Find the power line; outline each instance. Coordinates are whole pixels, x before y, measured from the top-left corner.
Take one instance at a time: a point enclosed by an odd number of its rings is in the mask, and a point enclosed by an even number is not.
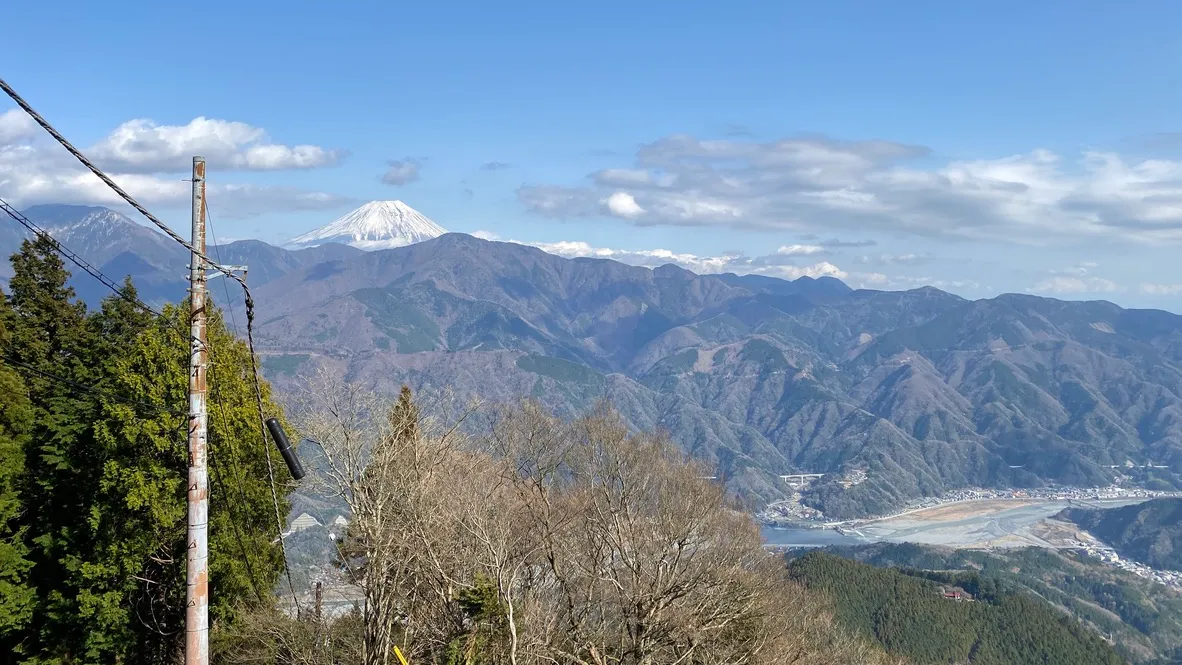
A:
[[[123,287],[118,286],[112,279],[63,244],[1,198],[0,208],[29,231],[51,245],[54,250],[106,286],[118,295],[149,313],[162,318],[163,314],[132,295]],[[188,415],[183,412],[167,411],[153,405],[131,400],[83,385],[36,369],[6,355],[0,354],[7,362],[13,366],[75,389],[112,398],[128,404],[160,413],[179,416]],[[250,586],[260,601],[265,600],[256,583],[256,575],[243,539],[242,531],[230,502],[235,535],[247,570]],[[246,501],[241,472],[237,466],[236,456],[231,453],[231,461],[239,487],[239,492],[244,505]],[[219,466],[210,464],[219,486],[225,487],[220,478]],[[225,431],[229,432],[223,412],[218,410]],[[223,280],[229,298],[228,284]]]
[[[106,174],[96,166],[38,113],[6,82],[0,77],[0,88],[40,126],[48,132],[51,136],[95,175],[106,184],[127,203],[143,215],[165,234],[194,254],[210,267],[236,280],[246,289],[246,281],[221,264],[211,260],[156,217],[120,187]]]
[[[228,268],[211,259],[157,218],[135,199],[115,183],[109,176],[96,166],[38,113],[5,81],[0,77],[0,88],[38,124],[81,163],[132,207],[155,225],[160,231],[185,248],[205,265],[238,282],[243,289],[247,323],[247,340],[250,353],[260,428],[265,446],[266,436],[265,416],[258,368],[253,338],[254,302],[245,278],[236,274]],[[287,561],[286,552],[282,542],[282,518],[280,514],[272,461],[268,453],[266,458],[277,526],[280,532],[281,550],[289,584],[298,614],[299,606]]]
[[[157,316],[163,316],[160,312],[128,293],[124,287],[120,286],[112,279],[64,245],[3,199],[0,199],[0,209],[39,238],[48,243],[60,254],[72,263],[86,272],[115,293],[130,302],[140,307],[147,312]]]
[[[206,207],[207,227],[213,240],[214,246],[214,252],[220,262],[221,261],[220,250],[213,224],[212,215],[207,196],[206,201]],[[222,281],[226,298],[226,308],[229,312],[235,335],[238,333],[238,327],[229,288],[228,282],[224,278]]]
[[[240,513],[236,514],[233,501],[230,501],[231,523],[233,524],[235,536],[244,562],[247,570],[249,584],[261,603],[265,600],[256,583],[256,575],[245,544],[239,520]],[[231,459],[232,468],[231,473],[237,482],[243,505],[245,505],[246,501],[243,483],[240,474],[233,473],[237,470],[236,460]],[[210,468],[216,484],[221,487],[225,496],[230,497],[219,471],[220,465],[211,464]],[[224,414],[222,414],[222,422],[223,428],[229,431],[225,421]]]
[[[160,318],[164,316],[162,312],[129,293],[125,287],[118,286],[113,279],[88,262],[75,252],[67,247],[3,199],[0,199],[0,210],[2,210],[36,236],[51,245],[53,249],[72,263],[93,277],[109,289],[116,295],[128,302],[140,308],[145,312]],[[195,342],[202,344],[196,337],[190,336],[190,343]]]
[[[0,359],[4,360],[7,364],[59,384],[92,394],[109,398],[126,404],[162,414],[176,416],[185,415],[185,412],[171,410],[155,405],[127,398],[93,386],[88,386],[39,369],[24,363],[9,355],[0,352]]]
[[[248,322],[247,330],[248,344],[252,370],[257,378],[254,383],[260,428],[262,438],[261,442],[267,466],[269,482],[283,563],[289,588],[298,618],[300,612],[300,607],[286,553],[286,547],[283,539],[282,518],[280,513],[272,460],[266,447],[267,435],[261,387],[257,379],[258,371],[250,323]]]
[[[247,339],[255,390],[258,413],[262,436],[260,449],[266,461],[270,489],[272,497],[277,532],[285,574],[298,617],[299,611],[299,603],[293,582],[286,552],[286,546],[283,540],[283,521],[280,513],[273,466],[267,443],[264,408],[253,340],[253,307],[247,306]],[[220,249],[217,243],[207,197],[205,201],[206,208],[207,226],[214,241],[214,248],[220,261]],[[237,323],[229,293],[227,282],[223,279],[227,297],[226,306],[229,310],[234,328],[237,333]],[[243,285],[245,289],[245,279]]]
[[[227,438],[230,460],[230,474],[236,482],[242,507],[248,505],[242,471],[238,464],[237,455],[232,438]],[[233,519],[236,537],[251,580],[251,585],[260,601],[264,600],[255,581],[255,576],[249,555],[245,547],[239,521],[236,517]],[[214,249],[217,259],[221,262],[220,250],[214,229],[211,211],[206,197],[206,205],[207,227],[213,239]],[[228,285],[228,281],[223,278],[222,282],[226,296],[226,307],[229,311],[232,319],[235,335],[238,330]],[[219,408],[215,411],[223,428],[227,433],[229,429],[225,416],[224,410]],[[218,363],[212,352],[214,346],[210,345],[211,354],[210,365],[216,370]],[[210,468],[216,473],[217,466],[211,463]],[[224,486],[219,477],[218,483]],[[231,502],[231,511],[233,512],[233,502]],[[263,451],[267,455],[265,447]]]
[[[251,586],[259,600],[263,602],[264,598],[256,583],[254,570],[244,542],[240,521],[234,513],[234,504],[231,500],[231,515],[236,538],[246,567]],[[248,505],[242,472],[238,464],[237,455],[231,436],[224,439],[228,445],[230,460],[230,473],[237,485],[242,508]],[[220,250],[213,227],[212,215],[206,198],[207,225],[214,242],[214,249],[219,261],[221,261]],[[229,429],[224,410],[219,408],[216,411],[223,430],[228,433]],[[226,306],[233,317],[233,312],[227,280],[222,280],[227,299]],[[213,464],[211,459],[210,467],[220,485],[225,486],[221,479],[218,465]],[[218,365],[213,353],[212,343],[209,347],[210,353],[210,366],[217,369]],[[235,320],[234,330],[237,334],[237,325]],[[213,406],[211,399],[211,411]]]

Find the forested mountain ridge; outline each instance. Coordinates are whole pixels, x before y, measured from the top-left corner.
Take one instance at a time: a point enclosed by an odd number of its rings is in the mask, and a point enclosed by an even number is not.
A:
[[[666,428],[682,446],[713,465],[736,491],[770,500],[786,491],[776,476],[796,472],[828,473],[805,497],[835,518],[882,512],[913,498],[965,486],[1106,485],[1119,478],[1161,489],[1182,487],[1182,317],[1160,311],[1126,310],[1106,302],[1067,302],[1021,294],[972,302],[930,287],[902,292],[854,290],[831,278],[785,281],[764,276],[698,275],[669,264],[653,270],[600,259],[564,259],[531,247],[451,234],[406,247],[369,253],[333,244],[294,253],[251,240],[222,246],[225,261],[248,263],[258,305],[257,332],[269,378],[290,389],[316,364],[325,364],[391,392],[403,383],[428,390],[444,387],[493,401],[531,394],[561,413],[577,414],[599,399],[610,398],[636,429]],[[866,481],[846,488],[841,476],[865,469]]]
[[[973,580],[955,578],[940,582],[890,569],[879,568],[815,550],[789,563],[789,575],[813,590],[822,590],[834,598],[838,623],[880,644],[891,654],[905,657],[917,665],[959,663],[979,665],[1021,665],[1026,663],[1052,665],[1114,664],[1125,662],[1102,638],[1086,629],[1073,618],[1058,613],[1041,599],[1000,589],[987,583],[973,584]]]
[[[1158,498],[1144,503],[1116,508],[1104,509],[1068,508],[1057,516],[1075,523],[1112,547],[1122,556],[1159,569],[1182,570],[1182,498]]]
[[[1041,599],[1060,612],[1069,613],[1100,636],[1110,640],[1122,655],[1134,662],[1149,665],[1175,665],[1182,662],[1182,593],[1168,587],[1089,557],[1080,551],[1031,548],[987,551],[962,550],[914,544],[875,543],[870,545],[829,547],[826,552],[875,566],[892,568],[908,574],[950,585],[962,584],[969,589],[984,585],[996,593],[1023,593]]]

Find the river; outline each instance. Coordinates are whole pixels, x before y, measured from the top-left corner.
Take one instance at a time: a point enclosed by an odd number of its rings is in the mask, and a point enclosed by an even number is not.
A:
[[[841,534],[832,529],[781,528],[765,526],[762,529],[762,535],[766,545],[773,546],[808,547],[823,547],[833,545],[859,545],[874,541],[859,538],[855,536]]]
[[[1031,531],[1033,526],[1071,505],[1109,508],[1143,502],[1144,498],[1106,500],[1030,500],[1014,501],[984,500],[945,504],[936,508],[862,524],[857,527],[857,534],[841,534],[832,529],[780,528],[764,526],[761,531],[766,544],[772,546],[817,547],[835,545],[857,545],[878,542],[908,542],[956,547],[989,547],[1054,546]]]

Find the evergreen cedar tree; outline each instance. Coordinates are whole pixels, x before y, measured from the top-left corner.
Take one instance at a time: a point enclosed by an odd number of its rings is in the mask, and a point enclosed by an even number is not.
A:
[[[21,376],[6,365],[0,356],[0,637],[16,631],[26,624],[31,616],[33,605],[33,589],[28,583],[29,570],[32,565],[28,558],[29,549],[25,542],[25,534],[19,520],[21,513],[20,483],[24,477],[24,449],[33,414]],[[7,349],[11,343],[12,310],[4,294],[0,292],[0,350]]]
[[[0,295],[0,354],[16,361],[8,364],[0,357],[0,663],[171,663],[183,643],[187,460],[188,304],[166,306],[159,317],[136,306],[134,285],[125,282],[126,297],[110,295],[98,311],[88,312],[68,284],[69,275],[50,242],[27,240],[11,259],[14,272],[7,297]],[[211,621],[216,625],[235,621],[239,609],[272,597],[282,566],[268,481],[266,454],[282,469],[278,454],[262,438],[248,349],[226,329],[219,311],[211,308],[207,327],[211,356],[209,379],[209,437],[211,472]],[[266,383],[262,387],[266,413],[279,414]],[[244,549],[255,577],[249,575]]]

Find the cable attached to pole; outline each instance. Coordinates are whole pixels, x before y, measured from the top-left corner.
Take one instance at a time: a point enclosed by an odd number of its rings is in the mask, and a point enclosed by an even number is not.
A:
[[[203,266],[217,271],[239,283],[244,292],[244,305],[247,318],[247,339],[259,417],[260,431],[266,446],[266,427],[260,377],[253,338],[254,304],[252,295],[244,277],[211,258],[183,238],[149,211],[73,145],[45,119],[5,81],[0,77],[0,88],[41,127],[47,132],[74,157],[129,205],[140,213],[163,233],[189,251]],[[280,543],[288,582],[298,614],[299,606],[282,540],[282,524],[272,462],[269,454],[265,454],[277,525],[280,531]]]
[[[219,263],[213,261],[161,221],[118,185],[105,173],[91,162],[83,153],[76,148],[21,97],[7,82],[0,78],[0,88],[40,126],[46,131],[73,156],[131,206],[149,220],[162,232],[197,256],[208,266],[237,281],[246,289],[245,280]]]
[[[283,520],[280,510],[273,465],[267,445],[267,425],[253,339],[253,320],[254,316],[253,305],[250,300],[249,291],[246,291],[247,339],[258,415],[262,429],[261,451],[267,463],[268,478],[282,560],[293,604],[298,617],[300,610],[298,596],[295,590],[286,552],[286,546],[283,540]],[[211,236],[215,239],[214,250],[220,256],[220,252],[209,213],[208,198],[205,202],[206,221]],[[226,306],[229,310],[235,329],[238,329],[227,285],[223,280],[223,285],[226,289],[227,301]],[[240,281],[246,290],[245,277]]]
[[[4,200],[0,198],[0,209],[36,236],[51,245],[54,250],[78,267],[93,277],[116,294],[145,311],[156,316],[163,316],[161,312],[150,306],[138,298],[133,297],[121,286],[112,279],[64,245],[50,234]]]

